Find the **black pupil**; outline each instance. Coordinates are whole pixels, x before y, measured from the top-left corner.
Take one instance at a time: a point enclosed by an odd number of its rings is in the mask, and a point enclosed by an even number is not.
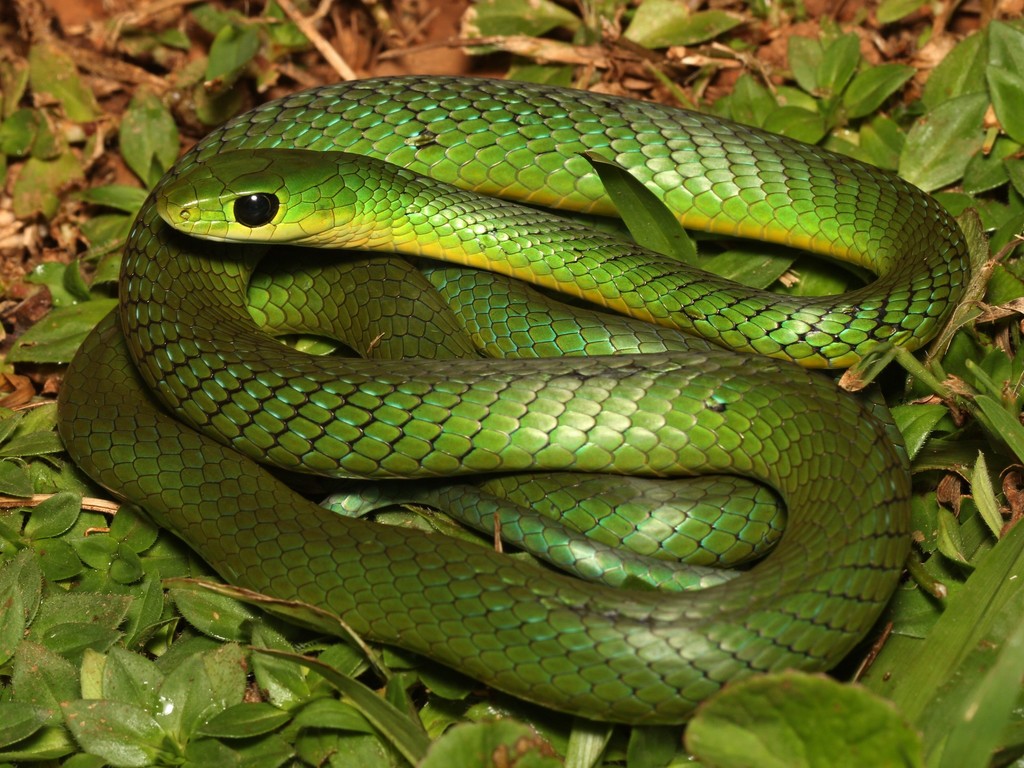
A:
[[[234,214],[237,221],[246,226],[252,228],[262,226],[271,222],[279,209],[279,201],[275,195],[268,193],[255,193],[250,195],[236,199],[234,203]]]

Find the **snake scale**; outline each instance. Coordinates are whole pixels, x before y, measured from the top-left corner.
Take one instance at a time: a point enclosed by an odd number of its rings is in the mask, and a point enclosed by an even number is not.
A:
[[[869,629],[894,589],[908,548],[910,474],[879,423],[813,367],[847,367],[880,342],[917,348],[936,332],[960,294],[967,268],[963,238],[953,219],[929,196],[890,174],[826,151],[712,117],[653,104],[554,87],[467,78],[399,77],[320,87],[258,107],[214,131],[183,157],[152,192],[131,232],[122,266],[119,309],[88,338],[67,373],[60,397],[61,432],[70,454],[90,476],[179,536],[233,584],[321,606],[370,639],[416,651],[515,696],[589,718],[631,723],[682,723],[697,704],[733,678],[784,668],[824,669],[837,662]],[[786,532],[771,555],[726,583],[695,592],[670,593],[589,583],[442,536],[333,515],[296,494],[256,462],[346,478],[456,478],[475,473],[580,472],[667,478],[698,473],[735,473],[769,484],[786,503]],[[265,241],[389,250],[495,271],[636,319],[699,335],[731,349],[523,360],[342,359],[312,357],[280,344],[255,326],[245,297]],[[462,190],[599,215],[614,212],[583,152],[598,154],[626,167],[693,229],[790,245],[867,267],[878,279],[846,296],[799,298],[750,290],[545,213]]]

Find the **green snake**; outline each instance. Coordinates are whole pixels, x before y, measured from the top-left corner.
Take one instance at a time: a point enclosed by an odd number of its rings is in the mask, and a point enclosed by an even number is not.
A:
[[[419,652],[515,696],[589,718],[632,723],[678,723],[727,681],[783,668],[825,669],[837,662],[869,629],[894,589],[909,546],[909,472],[879,423],[826,377],[803,367],[845,367],[882,343],[918,348],[939,329],[966,282],[965,244],[955,221],[929,196],[894,176],[845,157],[713,117],[642,102],[553,87],[465,78],[409,77],[352,82],[314,89],[259,107],[214,131],[183,157],[151,193],[130,234],[120,278],[120,307],[86,341],[67,373],[60,397],[61,432],[70,454],[90,476],[182,538],[231,583],[328,609],[369,639]],[[606,473],[654,478],[725,472],[752,478],[773,487],[787,506],[786,532],[771,555],[726,583],[695,592],[671,593],[590,583],[443,536],[334,515],[295,493],[257,463],[344,478],[461,478],[535,472]],[[397,361],[312,357],[276,342],[255,325],[246,296],[266,242],[387,250],[494,271],[611,311],[731,348],[523,360],[426,360],[419,351]],[[795,246],[863,266],[879,277],[847,295],[810,299],[753,291],[546,213],[476,193],[601,215],[614,212],[584,151],[623,165],[693,229]]]

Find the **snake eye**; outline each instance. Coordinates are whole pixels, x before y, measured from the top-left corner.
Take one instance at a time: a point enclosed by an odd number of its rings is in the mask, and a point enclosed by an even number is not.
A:
[[[243,225],[250,228],[260,227],[271,222],[279,209],[280,205],[276,195],[269,193],[255,193],[243,197],[237,198],[234,203],[234,215],[236,220]]]

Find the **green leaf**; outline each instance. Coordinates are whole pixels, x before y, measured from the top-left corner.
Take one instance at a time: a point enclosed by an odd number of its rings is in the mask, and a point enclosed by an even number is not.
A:
[[[451,768],[455,766],[482,766],[488,764],[498,755],[504,755],[508,765],[524,768],[558,768],[563,765],[550,745],[533,729],[527,725],[513,721],[497,721],[488,723],[468,723],[456,725],[430,747],[419,768]]]
[[[230,87],[259,50],[261,40],[256,25],[239,25],[229,24],[222,27],[217,33],[211,45],[206,70],[205,81],[219,81],[218,87]]]
[[[822,45],[819,39],[796,36],[791,36],[787,42],[788,54],[788,62],[794,78],[801,88],[808,93],[815,93],[818,89],[819,83],[818,74],[824,54]]]
[[[673,213],[640,182],[620,166],[594,154],[587,154],[587,158],[601,179],[619,214],[639,244],[654,251],[679,260],[684,263],[692,264],[696,255],[696,247]]]
[[[728,97],[729,117],[734,120],[750,125],[759,127],[763,125],[768,116],[778,107],[776,100],[769,91],[749,74],[745,72],[737,81],[732,92]]]
[[[315,671],[337,688],[378,730],[409,762],[417,766],[429,748],[430,743],[419,722],[412,720],[403,712],[379,697],[375,692],[356,680],[341,675],[329,667],[309,658],[277,651],[256,649],[256,652],[293,660],[297,663]]]
[[[256,703],[239,703],[231,706],[211,718],[195,732],[198,734],[224,738],[247,738],[272,732],[291,720],[291,714],[268,703],[260,702]],[[315,727],[329,727],[318,722]]]
[[[155,716],[165,731],[176,736],[181,743],[186,742],[204,723],[230,706],[241,703],[244,694],[245,680],[244,661],[239,646],[229,643],[213,651],[194,653],[182,658],[167,674],[160,689],[161,700],[172,703]]]
[[[45,363],[68,363],[88,333],[108,314],[117,306],[117,299],[99,299],[52,311],[26,331],[16,342],[7,357],[10,362]]]
[[[48,710],[22,702],[0,701],[0,748],[6,748],[30,736],[41,728],[49,718]]]
[[[56,44],[47,42],[33,45],[29,51],[30,83],[35,98],[45,100],[47,95],[60,103],[69,119],[75,122],[87,122],[97,119],[102,113],[91,90],[82,83],[73,60]]]
[[[962,177],[970,158],[982,145],[984,138],[982,123],[988,104],[988,97],[984,94],[969,94],[941,104],[916,122],[909,132],[899,165],[899,175],[928,192],[953,183]]]
[[[893,419],[903,438],[907,452],[911,460],[915,458],[941,419],[948,415],[948,411],[946,407],[940,404],[915,404],[911,405],[894,406],[891,410]]]
[[[31,156],[22,167],[13,187],[13,202],[14,212],[17,217],[27,219],[37,214],[41,214],[46,218],[52,218],[57,212],[61,193],[65,188],[81,180],[84,176],[80,160],[72,152],[65,152],[52,159],[46,160]]]
[[[675,0],[645,0],[639,6],[624,36],[635,43],[649,49],[693,45],[709,41],[743,23],[742,17],[718,10],[692,12],[685,3]]]
[[[1018,143],[1024,142],[1024,86],[1024,77],[1017,73],[989,65],[986,74],[994,110],[1004,131]]]
[[[783,106],[775,110],[770,114],[763,127],[769,131],[781,134],[808,143],[816,143],[824,137],[827,131],[827,127],[824,118],[820,114],[795,106]]]
[[[292,707],[309,697],[310,691],[304,668],[291,657],[258,654],[251,658],[254,676],[261,689],[265,691],[270,702],[280,707]],[[254,648],[270,649],[292,654],[293,648],[283,636],[266,626],[260,625],[254,627],[252,642]]]
[[[825,47],[823,56],[817,72],[817,79],[819,87],[827,93],[833,95],[838,95],[844,90],[856,72],[861,60],[860,49],[860,39],[856,34],[850,33],[837,38]]]
[[[164,680],[164,676],[153,662],[138,654],[132,653],[120,647],[114,647],[109,652],[102,670],[101,691],[104,699],[132,705],[148,712],[159,712],[163,707],[160,701],[159,690]]]
[[[0,154],[16,157],[23,157],[28,155],[36,141],[38,134],[45,126],[41,111],[24,108],[18,110],[12,114],[0,124]]]
[[[937,540],[938,550],[949,559],[964,565],[968,565],[970,561],[966,553],[960,527],[953,513],[943,508],[938,511],[938,535]]]
[[[904,18],[915,12],[919,9],[927,5],[927,0],[882,0],[876,11],[876,16],[879,23],[884,24],[888,24]]]
[[[19,646],[14,657],[12,680],[14,689],[18,692],[17,700],[35,706],[50,713],[50,724],[60,723],[60,703],[78,696],[78,672],[71,663],[45,646],[27,640]]]
[[[552,0],[476,0],[466,12],[462,21],[462,33],[465,38],[514,35],[539,36],[557,28],[574,31],[580,27],[581,19]]]
[[[766,289],[780,279],[793,265],[796,257],[792,251],[773,248],[767,245],[757,244],[746,248],[738,247],[716,254],[701,257],[698,266],[715,274],[753,288]]]
[[[1013,161],[1013,156],[1021,151],[1021,145],[1004,137],[999,136],[988,152],[980,151],[971,158],[964,172],[963,183],[964,192],[975,195],[992,190],[1006,183],[1009,179],[1009,168]],[[1010,157],[1010,163],[1005,162]]]
[[[747,768],[755,764],[760,768],[862,768],[866,766],[904,766],[911,768],[923,767],[920,738],[889,703],[856,686],[844,685],[824,677],[793,672],[786,672],[754,677],[731,684],[701,705],[686,731],[686,746],[702,763],[720,768]]]
[[[928,762],[940,768],[963,768],[967,766],[990,766],[992,755],[1005,743],[1005,728],[1012,722],[1021,720],[1017,704],[1020,694],[1019,682],[1024,675],[1024,626],[1017,620],[1010,620],[1008,632],[979,645],[967,658],[969,672],[959,675],[944,692],[941,722],[945,726]],[[1017,619],[1024,608],[1024,592],[1018,590],[1013,602],[1016,608],[1012,616]]]
[[[373,727],[357,708],[346,702],[335,699],[318,698],[301,707],[296,714],[294,723],[297,728],[319,728],[362,733],[371,733],[375,732]]]
[[[682,728],[675,726],[636,726],[631,729],[628,742],[626,763],[631,768],[662,768],[671,764],[674,758],[682,758]]]
[[[25,458],[46,455],[60,452],[64,449],[63,444],[57,434],[53,432],[33,432],[28,434],[17,436],[6,443],[0,451],[0,457],[12,458],[17,457]]]
[[[884,647],[863,679],[867,685],[892,700],[905,715],[920,726],[934,732],[938,741],[944,738],[951,725],[948,720],[933,717],[934,706],[942,699],[941,687],[955,675],[970,654],[1000,622],[1011,629],[1019,625],[1020,580],[1024,577],[1024,526],[1016,525],[986,554],[960,590],[950,595],[926,639]],[[977,679],[975,666],[967,664],[961,669],[963,674]]]
[[[1020,461],[1024,461],[1024,428],[1019,421],[1009,414],[1003,404],[988,395],[977,395],[975,401],[981,410],[981,415],[986,423],[986,427],[993,436],[1000,438],[1008,445]]]
[[[0,459],[0,493],[17,497],[29,497],[33,495],[33,484],[25,466],[18,461],[9,459]]]
[[[250,629],[249,624],[255,620],[256,614],[240,602],[197,587],[193,589],[178,588],[169,590],[169,594],[184,618],[198,630],[212,637],[222,640],[241,642],[249,640]]]
[[[179,147],[178,131],[171,114],[159,97],[147,90],[141,88],[135,94],[121,121],[119,136],[121,153],[126,163],[148,188],[153,186],[177,158]]]
[[[843,103],[849,117],[853,119],[864,117],[873,113],[909,79],[913,76],[916,70],[912,67],[898,64],[883,64],[868,69],[857,74],[843,95]]]
[[[922,101],[928,110],[933,110],[954,98],[971,94],[987,93],[986,77],[985,75],[988,62],[988,48],[989,30],[985,29],[964,39],[948,54],[942,60],[930,74],[922,94]]]
[[[1024,31],[1017,25],[997,20],[991,23],[988,28],[989,42],[989,65],[1012,72],[1024,72]]]
[[[76,747],[71,740],[64,728],[55,726],[48,726],[41,729],[26,739],[21,741],[5,750],[0,750],[0,760],[9,761],[15,766],[54,760],[74,751]]]
[[[31,510],[30,515],[25,527],[25,535],[33,539],[44,539],[58,536],[71,528],[77,520],[81,507],[81,497],[77,494],[66,492],[58,493],[43,501]]]
[[[993,535],[998,538],[1002,532],[1003,521],[992,485],[987,466],[983,453],[979,451],[977,459],[970,478],[972,495],[979,512]]]
[[[121,703],[102,700],[78,700],[64,703],[62,707],[68,728],[86,752],[102,757],[112,766],[119,768],[144,768],[148,766],[170,764],[175,755],[166,751],[167,743],[164,733],[152,716],[137,707]]]
[[[134,215],[141,207],[147,196],[146,191],[138,187],[120,184],[111,184],[100,187],[93,187],[78,193],[78,198],[85,202],[100,206],[112,208]]]

